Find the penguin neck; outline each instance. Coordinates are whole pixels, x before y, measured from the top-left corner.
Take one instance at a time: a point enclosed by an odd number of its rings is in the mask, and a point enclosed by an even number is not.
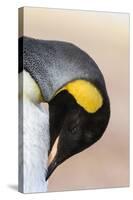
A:
[[[20,73],[19,79],[21,83],[20,85],[19,83],[20,88],[19,92],[19,96],[24,98],[24,99],[32,101],[33,103],[37,103],[37,104],[42,102],[43,101],[44,101],[43,97],[41,93],[41,91],[38,85],[34,79],[32,77],[27,71],[23,70],[24,71]]]

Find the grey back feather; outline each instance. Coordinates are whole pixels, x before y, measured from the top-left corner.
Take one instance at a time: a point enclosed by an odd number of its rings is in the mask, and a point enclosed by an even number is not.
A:
[[[23,65],[24,69],[29,72],[34,79],[35,79],[39,86],[45,99],[48,103],[53,97],[55,95],[56,91],[63,87],[65,84],[73,80],[80,79],[84,79],[89,81],[95,84],[99,89],[104,87],[105,90],[105,84],[102,73],[100,71],[97,65],[92,58],[78,47],[70,43],[58,41],[51,41],[39,40],[26,37],[22,37],[24,38],[20,38],[19,43],[20,47],[23,46],[23,58],[24,59],[20,59],[20,65]]]

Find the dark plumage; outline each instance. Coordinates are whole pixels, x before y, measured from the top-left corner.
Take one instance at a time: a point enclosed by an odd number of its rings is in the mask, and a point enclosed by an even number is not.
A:
[[[59,140],[57,148],[57,153],[54,159],[51,163],[48,169],[48,171],[46,179],[48,179],[56,167],[70,157],[80,152],[89,147],[102,137],[103,134],[107,126],[109,120],[110,114],[109,102],[108,98],[104,99],[104,101],[103,105],[97,112],[92,114],[85,111],[82,107],[77,104],[73,96],[66,91],[63,91],[57,95],[49,104],[50,122],[50,139],[51,137],[50,149],[50,151],[57,137],[59,136]]]

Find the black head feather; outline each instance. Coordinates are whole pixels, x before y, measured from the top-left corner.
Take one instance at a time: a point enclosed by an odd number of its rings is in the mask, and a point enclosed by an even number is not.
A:
[[[83,109],[80,105],[78,105],[73,96],[70,94],[66,90],[61,92],[49,103],[50,123],[50,136],[51,140],[50,149],[50,151],[57,137],[59,136],[59,139],[57,147],[57,152],[54,159],[53,160],[50,164],[48,168],[48,171],[46,179],[50,178],[49,177],[57,166],[58,166],[67,159],[72,156],[80,152],[89,147],[93,144],[99,139],[100,139],[104,132],[107,126],[109,119],[110,113],[110,109],[108,97],[104,98],[103,106],[95,113],[89,113]]]

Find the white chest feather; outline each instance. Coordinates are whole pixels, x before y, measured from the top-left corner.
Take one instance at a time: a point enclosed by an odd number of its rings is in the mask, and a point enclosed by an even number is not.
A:
[[[40,103],[39,105],[41,94],[37,86],[34,81],[31,81],[31,77],[29,78],[26,73],[28,72],[24,72],[23,81],[24,85],[23,86],[23,91],[24,95],[21,96],[21,91],[19,97],[20,108],[19,106],[20,111],[19,120],[20,125],[19,130],[19,174],[20,172],[19,179],[19,183],[20,181],[19,187],[22,192],[22,189],[24,193],[41,192],[45,192],[47,189],[47,183],[45,180],[46,173],[47,169],[48,158],[49,142],[49,114],[47,110],[41,108]],[[24,97],[22,102],[22,96]],[[22,107],[22,103],[23,101],[23,105]]]

